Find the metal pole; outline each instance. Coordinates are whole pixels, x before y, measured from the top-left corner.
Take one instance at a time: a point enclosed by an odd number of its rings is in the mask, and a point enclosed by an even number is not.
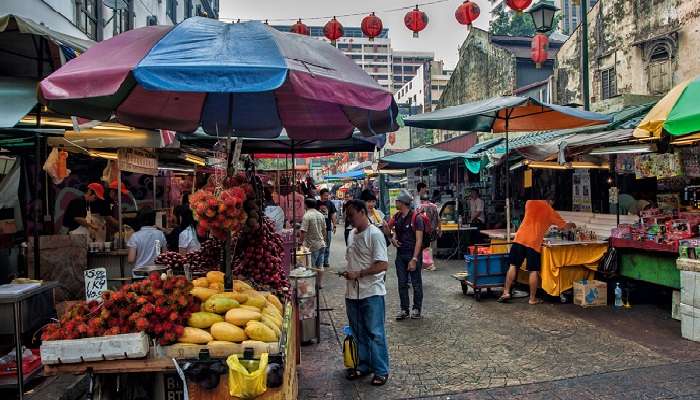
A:
[[[34,266],[34,278],[41,280],[40,250],[40,227],[39,217],[41,213],[41,204],[42,202],[40,190],[40,181],[41,141],[41,137],[39,133],[35,133],[35,164],[34,199],[33,232],[34,244],[33,248]]]
[[[17,377],[18,399],[24,399],[24,382],[22,360],[22,353],[21,306],[21,301],[14,300],[13,305],[13,311],[15,332],[15,346],[16,355],[15,357],[17,373]],[[38,248],[36,244],[34,248]]]
[[[123,226],[122,203],[122,186],[121,171],[117,162],[117,186],[118,222],[119,228],[118,226],[119,237],[118,235],[117,245],[119,249],[123,248]]]
[[[509,177],[510,173],[509,166],[509,121],[510,113],[507,113],[505,124],[506,138],[506,154],[505,158],[506,178],[506,209],[507,229],[506,242],[510,242],[511,236],[510,198],[510,181]]]
[[[588,39],[588,23],[587,19],[588,7],[588,0],[580,0],[581,10],[580,9],[581,23],[581,57],[582,89],[582,93],[585,110],[590,110],[589,75],[589,62]]]
[[[157,182],[156,184],[157,176],[157,172],[153,177],[153,202],[154,200],[153,208],[154,212],[156,209],[157,196],[156,194]]]
[[[296,222],[296,200],[295,202],[296,196],[296,180],[295,157],[295,150],[294,139],[291,142],[291,150],[292,172],[292,190],[291,194],[292,204],[292,218],[291,218],[293,227],[294,247],[296,253],[296,235],[297,231]]]

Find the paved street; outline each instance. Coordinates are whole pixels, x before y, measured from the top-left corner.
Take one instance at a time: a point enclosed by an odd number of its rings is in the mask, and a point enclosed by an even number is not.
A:
[[[322,343],[302,347],[300,399],[378,399],[421,398],[482,399],[517,398],[530,399],[587,398],[700,398],[700,345],[680,338],[680,322],[671,319],[670,313],[653,305],[636,305],[630,310],[616,311],[610,308],[585,309],[569,304],[546,304],[529,307],[524,299],[505,305],[496,303],[494,297],[478,301],[463,295],[459,285],[450,275],[464,268],[461,262],[439,260],[437,272],[424,272],[424,319],[397,322],[392,318],[398,309],[396,277],[391,263],[387,283],[387,329],[392,372],[389,382],[384,387],[374,388],[366,381],[351,383],[344,380],[341,349],[342,327],[346,324],[343,280],[328,275],[322,293],[322,323]],[[337,270],[342,268],[344,249],[343,236],[339,230],[332,245],[332,260]]]

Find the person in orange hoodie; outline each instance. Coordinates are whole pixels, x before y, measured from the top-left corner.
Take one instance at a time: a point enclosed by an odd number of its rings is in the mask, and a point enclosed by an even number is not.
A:
[[[522,223],[517,232],[510,250],[509,259],[510,266],[506,278],[503,294],[497,301],[504,303],[511,299],[511,287],[517,276],[517,270],[527,261],[526,266],[529,276],[529,286],[530,290],[529,305],[540,304],[541,300],[537,299],[536,294],[539,283],[539,272],[541,268],[541,248],[545,235],[551,226],[556,226],[560,229],[572,229],[576,226],[572,223],[568,223],[552,208],[553,200],[527,200],[525,207],[525,213]]]

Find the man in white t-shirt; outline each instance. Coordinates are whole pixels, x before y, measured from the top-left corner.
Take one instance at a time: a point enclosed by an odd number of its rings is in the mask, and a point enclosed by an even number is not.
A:
[[[388,265],[388,257],[385,237],[381,230],[370,223],[366,204],[360,200],[351,200],[346,203],[345,210],[354,228],[349,236],[346,254],[347,268],[344,275],[347,279],[346,290],[346,310],[351,329],[356,340],[359,360],[357,369],[349,369],[346,374],[347,379],[354,380],[373,373],[372,385],[379,386],[386,384],[389,374],[389,358],[384,324],[385,320],[385,298],[386,292],[384,278]]]
[[[132,263],[134,268],[136,268],[148,265],[153,265],[155,259],[159,254],[156,249],[156,241],[160,242],[160,253],[164,252],[167,248],[165,234],[155,227],[156,223],[156,213],[151,209],[143,209],[139,214],[139,221],[143,226],[130,237],[127,243],[128,253],[128,262]]]

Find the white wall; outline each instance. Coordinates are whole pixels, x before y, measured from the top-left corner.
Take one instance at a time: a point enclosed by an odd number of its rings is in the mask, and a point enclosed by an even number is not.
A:
[[[423,107],[425,104],[425,94],[423,93],[424,87],[424,68],[420,67],[417,71],[416,75],[412,78],[412,80],[402,86],[402,88],[395,92],[394,96],[397,103],[404,104],[409,103],[409,98],[411,104],[414,106],[419,106]]]

